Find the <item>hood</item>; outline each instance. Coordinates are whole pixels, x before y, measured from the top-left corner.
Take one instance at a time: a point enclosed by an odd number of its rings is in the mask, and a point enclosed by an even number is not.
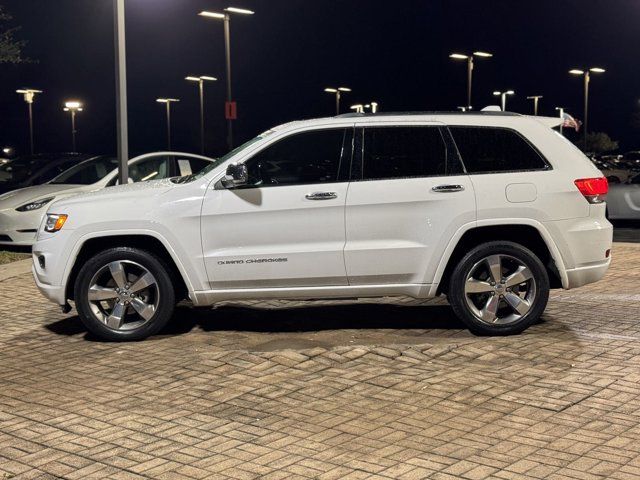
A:
[[[55,196],[61,192],[70,193],[75,190],[83,188],[76,185],[65,185],[61,184],[57,185],[51,184],[45,184],[36,186],[28,187],[16,190],[0,195],[0,209],[9,208],[16,208],[29,202]]]
[[[159,195],[177,186],[168,179],[141,182],[124,185],[120,185],[103,188],[98,190],[78,195],[56,202],[56,207],[81,203],[120,200],[134,201]]]

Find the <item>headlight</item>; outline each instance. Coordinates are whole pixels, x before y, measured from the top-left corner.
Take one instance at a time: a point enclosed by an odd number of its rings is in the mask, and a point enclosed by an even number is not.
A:
[[[52,197],[34,201],[16,208],[16,211],[23,212],[37,210],[41,208],[52,201],[56,197]]]
[[[59,231],[65,223],[68,217],[66,214],[47,214],[46,221],[44,227],[44,231],[51,233]]]

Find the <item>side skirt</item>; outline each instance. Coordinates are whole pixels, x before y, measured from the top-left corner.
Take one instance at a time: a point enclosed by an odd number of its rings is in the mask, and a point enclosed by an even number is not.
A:
[[[235,289],[214,290],[190,292],[189,296],[195,306],[203,306],[212,305],[218,302],[231,300],[288,299],[304,299],[309,300],[349,298],[381,297],[386,296],[407,296],[419,299],[428,298],[432,289],[432,284],[388,284],[386,285],[361,285],[339,286],[304,287],[269,288]]]

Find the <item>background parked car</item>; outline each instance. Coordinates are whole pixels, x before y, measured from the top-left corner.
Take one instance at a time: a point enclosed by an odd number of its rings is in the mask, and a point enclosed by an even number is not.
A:
[[[624,154],[621,159],[625,166],[626,167],[635,172],[640,172],[640,151],[632,151]]]
[[[41,154],[19,157],[0,164],[0,194],[14,190],[41,184],[45,183],[71,167],[79,163],[92,157],[91,155],[74,153],[59,153],[57,154]]]
[[[607,215],[609,219],[616,220],[640,220],[640,174],[637,174],[624,183],[611,185],[607,197]]]
[[[56,200],[77,194],[89,192],[116,185],[118,181],[117,170],[117,160],[109,156],[101,156],[88,159],[70,168],[45,184],[16,190],[0,195],[0,245],[23,246],[31,246],[35,241],[37,230],[46,211],[44,207]],[[183,176],[197,173],[214,160],[209,158],[191,154],[179,153],[170,154],[163,152],[143,155],[129,161],[129,183]]]
[[[594,154],[589,157],[596,167],[603,172],[604,175],[608,180],[611,185],[615,184],[626,183],[639,169],[635,169],[633,164],[624,159],[624,155],[605,155],[599,156]]]

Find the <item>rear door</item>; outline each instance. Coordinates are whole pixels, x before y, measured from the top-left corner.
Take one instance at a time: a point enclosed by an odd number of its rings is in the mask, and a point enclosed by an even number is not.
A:
[[[356,155],[346,205],[346,223],[347,241],[345,249],[345,261],[349,283],[353,285],[404,284],[431,283],[441,254],[448,242],[461,225],[475,220],[475,198],[472,184],[462,168],[448,131],[437,123],[390,125],[377,123],[357,129]]]

